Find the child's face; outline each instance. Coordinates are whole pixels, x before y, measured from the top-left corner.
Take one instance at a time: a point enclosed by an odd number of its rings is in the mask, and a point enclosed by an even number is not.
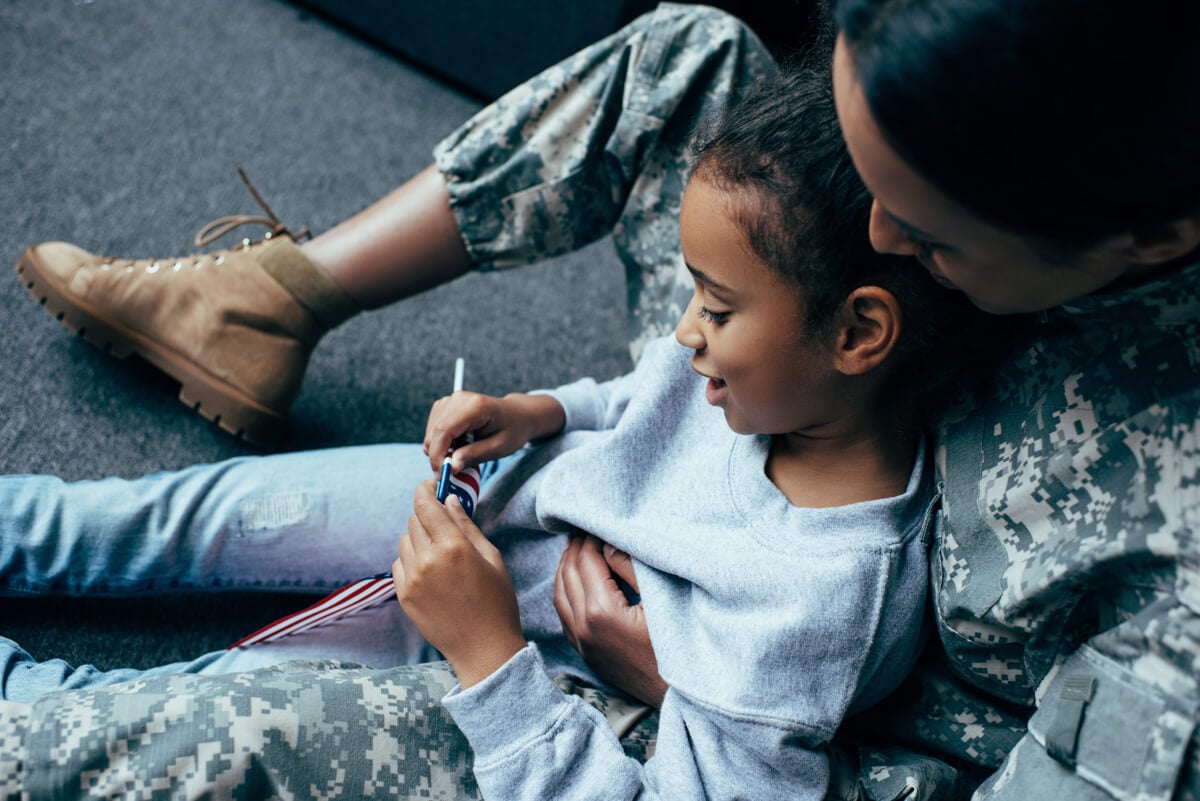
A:
[[[743,231],[733,216],[739,205],[755,201],[723,192],[702,178],[695,177],[689,182],[682,202],[680,228],[682,252],[696,285],[693,297],[675,331],[678,342],[695,351],[691,367],[709,379],[705,392],[709,403],[722,408],[729,426],[740,434],[783,434],[813,430],[839,416],[836,376],[829,351],[804,333],[801,322],[801,300],[796,289],[753,253]]]

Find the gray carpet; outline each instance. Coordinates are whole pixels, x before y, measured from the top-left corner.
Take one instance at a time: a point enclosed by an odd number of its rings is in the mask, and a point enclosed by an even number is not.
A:
[[[114,256],[171,256],[189,253],[194,232],[217,215],[258,212],[234,171],[240,164],[286,223],[321,231],[373,201],[428,164],[432,146],[478,108],[477,103],[296,7],[276,0],[5,0],[0,15],[0,251],[10,268],[26,245],[57,238]],[[468,387],[494,393],[555,384],[586,374],[608,377],[629,368],[623,329],[624,284],[610,244],[604,241],[567,258],[502,274],[474,275],[415,299],[357,317],[329,335],[317,349],[297,404],[286,450],[419,438],[429,403],[449,387],[454,355],[466,355]],[[71,480],[140,474],[254,453],[177,402],[175,386],[137,360],[117,361],[71,334],[38,306],[11,272],[0,284],[0,457],[4,473],[51,473]],[[95,602],[0,599],[0,631],[42,658],[60,656],[77,663],[148,665],[214,648],[308,599],[280,597],[213,597]]]

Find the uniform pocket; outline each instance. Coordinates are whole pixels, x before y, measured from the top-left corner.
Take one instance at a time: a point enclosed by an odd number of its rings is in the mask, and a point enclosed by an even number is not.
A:
[[[1195,725],[1195,707],[1141,680],[1085,645],[1071,656],[1056,675],[1029,723],[1029,733],[1056,764],[1121,801],[1170,801]]]

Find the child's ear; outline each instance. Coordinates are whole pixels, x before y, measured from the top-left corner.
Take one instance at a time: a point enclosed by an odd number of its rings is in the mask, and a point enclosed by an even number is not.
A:
[[[880,366],[889,356],[899,340],[901,332],[901,315],[899,303],[891,292],[876,286],[864,286],[857,289],[849,295],[840,312],[839,327],[834,357],[834,368],[846,375],[862,375]]]

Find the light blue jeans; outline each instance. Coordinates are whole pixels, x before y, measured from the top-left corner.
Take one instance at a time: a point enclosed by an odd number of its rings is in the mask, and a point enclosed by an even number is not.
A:
[[[434,474],[419,444],[355,447],[237,459],[129,480],[113,478],[69,483],[50,476],[0,476],[0,595],[148,596],[179,591],[289,591],[325,593],[351,581],[388,571],[395,557],[397,541],[406,529],[415,485]],[[393,601],[337,622],[275,642],[206,654],[194,660],[145,670],[77,668],[58,660],[37,662],[13,641],[0,637],[0,698],[26,702],[52,690],[109,684],[157,673],[225,673],[253,669],[291,659],[340,659],[380,668],[439,658]]]

